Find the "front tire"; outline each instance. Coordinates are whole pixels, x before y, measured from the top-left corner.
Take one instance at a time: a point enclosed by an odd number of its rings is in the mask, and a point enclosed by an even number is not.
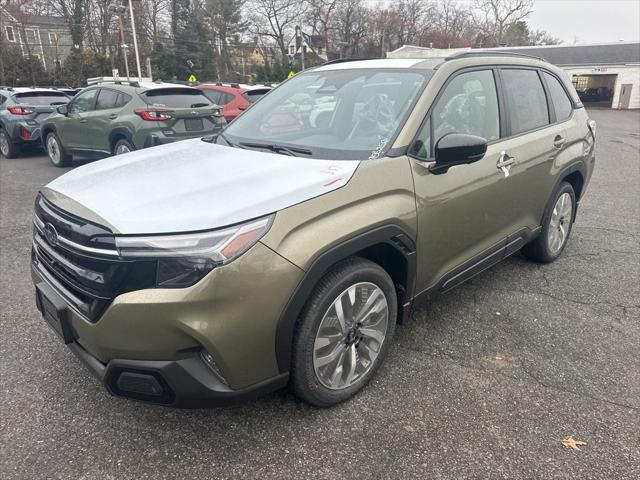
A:
[[[357,393],[369,382],[384,360],[395,331],[397,315],[397,297],[393,281],[385,270],[371,261],[355,257],[340,262],[320,281],[310,296],[298,322],[294,336],[293,357],[291,372],[291,388],[295,395],[307,402],[319,407],[328,407],[343,402]]]
[[[12,143],[10,138],[7,132],[2,128],[0,128],[0,153],[6,158],[15,158],[19,152],[19,148],[13,143]]]
[[[70,166],[72,161],[72,156],[65,151],[57,135],[53,132],[49,132],[47,135],[45,144],[48,156],[53,165],[60,168]]]
[[[549,263],[555,260],[560,256],[568,241],[571,232],[573,221],[575,217],[576,201],[574,189],[568,182],[562,182],[549,203],[546,209],[541,234],[534,240],[523,247],[522,252],[528,259],[542,263]]]

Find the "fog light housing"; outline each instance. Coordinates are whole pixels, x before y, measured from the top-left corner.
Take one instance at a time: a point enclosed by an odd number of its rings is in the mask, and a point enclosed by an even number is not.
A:
[[[201,357],[203,361],[213,372],[225,385],[228,385],[226,380],[221,373],[214,359],[209,352],[203,349],[201,352]]]

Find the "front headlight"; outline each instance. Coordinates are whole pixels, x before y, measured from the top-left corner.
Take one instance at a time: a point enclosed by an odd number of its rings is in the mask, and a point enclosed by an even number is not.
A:
[[[186,287],[194,284],[217,266],[228,263],[241,255],[257,242],[268,231],[273,219],[273,215],[220,230],[192,233],[169,235],[127,236],[116,236],[115,243],[122,258],[144,259],[153,258],[157,259],[156,287],[177,288]]]

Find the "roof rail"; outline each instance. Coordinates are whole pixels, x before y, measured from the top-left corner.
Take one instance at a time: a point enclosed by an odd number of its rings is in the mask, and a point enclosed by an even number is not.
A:
[[[108,83],[111,84],[115,84],[120,85],[127,84],[133,87],[140,87],[140,84],[138,80],[115,79],[108,77],[94,77],[87,79],[87,85],[90,86],[104,84]]]
[[[336,64],[350,62],[357,61],[370,60],[381,59],[381,57],[377,57],[379,58],[341,58],[325,62],[320,66],[322,66]]]
[[[512,57],[519,58],[517,57],[535,59],[537,60],[546,61],[544,58],[537,56],[522,53],[502,51],[480,50],[476,51],[466,51],[458,53],[445,57],[443,61],[448,61],[468,57],[478,57],[497,56]]]

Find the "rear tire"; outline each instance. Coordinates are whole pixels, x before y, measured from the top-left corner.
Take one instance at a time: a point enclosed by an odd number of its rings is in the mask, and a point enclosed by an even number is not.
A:
[[[128,153],[135,150],[135,149],[130,142],[126,139],[123,138],[118,140],[115,144],[113,148],[113,155],[118,155],[126,153]]]
[[[292,365],[290,374],[291,382],[290,386],[294,394],[306,402],[319,407],[329,407],[345,401],[360,391],[370,380],[383,362],[394,334],[397,316],[397,297],[393,281],[385,270],[371,261],[355,257],[340,262],[325,275],[312,292],[298,321],[294,336]]]
[[[54,132],[49,132],[46,137],[45,147],[50,160],[53,165],[60,168],[70,166],[72,162],[72,156],[66,152],[60,140]]]
[[[7,158],[14,158],[18,155],[19,151],[19,147],[12,142],[7,132],[2,128],[0,128],[0,154]]]
[[[573,221],[575,217],[576,201],[574,189],[568,182],[562,182],[550,200],[545,211],[541,234],[531,242],[523,247],[522,252],[527,258],[533,261],[543,263],[549,263],[555,260],[560,256],[568,241],[571,232]]]

